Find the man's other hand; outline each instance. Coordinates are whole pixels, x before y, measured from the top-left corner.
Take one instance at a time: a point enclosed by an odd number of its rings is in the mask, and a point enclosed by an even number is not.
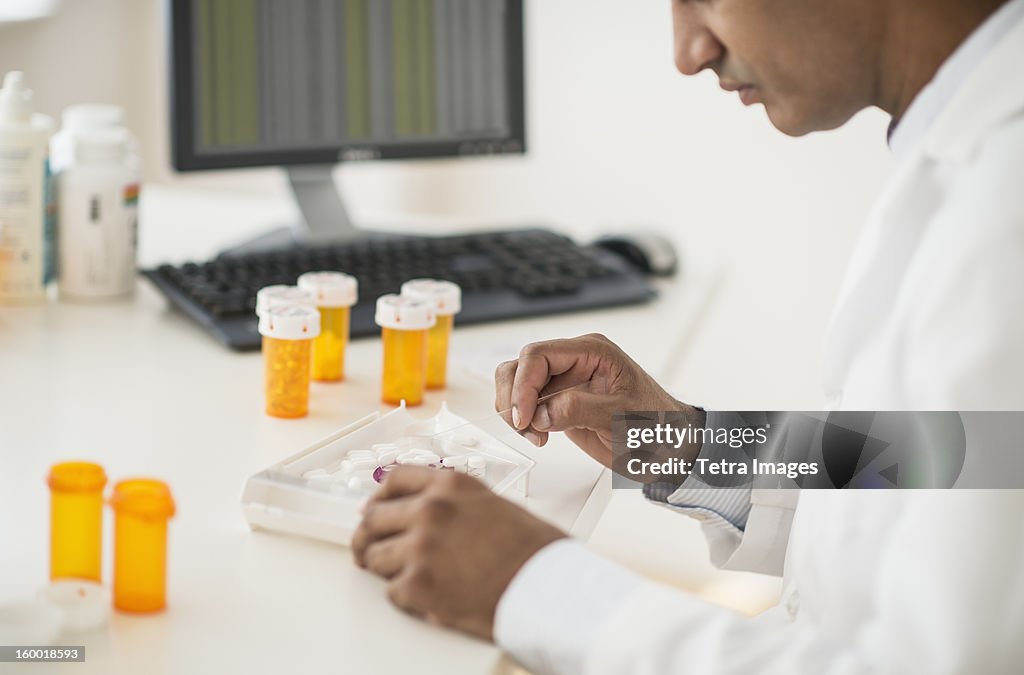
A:
[[[622,350],[603,335],[591,334],[575,338],[533,343],[523,348],[518,359],[501,363],[496,370],[496,411],[513,410],[504,416],[509,424],[537,446],[545,445],[549,432],[564,431],[567,437],[604,466],[612,468],[612,418],[615,411],[686,411],[692,413],[694,425],[704,425],[703,413],[674,399],[648,374]],[[539,403],[543,396],[569,389]]]
[[[483,483],[467,475],[421,467],[401,467],[391,472],[365,506],[363,521],[353,537],[352,546],[356,564],[388,580],[388,596],[397,607],[432,622],[492,641],[497,603],[514,576],[533,554],[565,534],[514,504],[493,494]]]

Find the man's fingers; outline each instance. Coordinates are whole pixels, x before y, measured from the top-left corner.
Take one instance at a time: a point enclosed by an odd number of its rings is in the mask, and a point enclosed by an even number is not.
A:
[[[405,466],[400,466],[386,473],[381,486],[370,498],[367,504],[367,509],[379,502],[385,501],[417,494],[437,479],[440,472],[425,467]]]
[[[588,337],[566,340],[555,340],[530,344],[523,348],[514,374],[510,405],[514,408],[514,427],[520,430],[530,426],[541,393],[554,377],[573,372],[572,384],[566,377],[559,380],[569,386],[588,381],[593,373],[593,364],[597,362],[589,348]]]
[[[424,589],[432,587],[433,583],[422,564],[405,565],[401,572],[392,579],[388,587],[388,596],[391,602],[400,609],[415,616],[423,617],[426,609],[425,594]]]
[[[366,503],[363,519],[353,536],[352,548],[357,564],[364,565],[363,557],[367,548],[376,540],[392,536],[405,529],[416,510],[415,500],[409,498],[419,493],[434,481],[444,477],[441,472],[423,467],[411,467],[401,466],[387,473],[382,485]]]
[[[512,388],[515,374],[519,361],[513,360],[500,363],[495,372],[495,412],[501,412],[508,411],[511,407]],[[505,422],[511,426],[515,427],[510,413],[506,413],[502,415]]]
[[[408,536],[400,535],[381,540],[375,541],[367,547],[362,557],[362,564],[368,570],[386,579],[390,579],[401,571],[408,560]]]
[[[520,432],[521,435],[534,445],[538,447],[541,447],[545,445],[548,439],[548,435],[546,432],[542,432],[531,429],[527,429]]]
[[[567,370],[571,365],[564,352],[561,352],[562,358],[557,357],[559,350],[554,346],[557,341],[530,344],[523,348],[514,376],[511,394],[512,419],[514,428],[521,430],[529,426],[541,391],[548,383],[551,377]]]
[[[596,431],[610,428],[616,399],[608,396],[595,394],[580,390],[569,390],[555,395],[538,406],[532,422],[533,429],[543,432],[564,431],[568,429],[583,428]]]
[[[416,499],[409,498],[377,502],[368,502],[362,520],[353,537],[351,545],[357,564],[365,565],[364,555],[366,551],[374,542],[399,534],[407,529],[418,508]]]

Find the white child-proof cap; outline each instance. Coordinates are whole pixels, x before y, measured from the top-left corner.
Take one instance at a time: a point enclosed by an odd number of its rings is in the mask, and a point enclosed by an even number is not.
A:
[[[320,272],[309,272],[300,276],[297,283],[299,288],[312,294],[317,306],[330,308],[351,306],[357,303],[358,289],[358,283],[356,278],[350,275],[339,272],[322,271]]]
[[[130,134],[123,128],[110,128],[108,129],[92,129],[81,132],[77,138],[70,141],[70,159],[88,163],[119,162],[125,161],[132,150],[132,140]]]
[[[256,316],[262,316],[269,308],[279,306],[302,306],[315,307],[315,299],[311,293],[296,286],[282,285],[271,285],[258,290],[256,298]]]
[[[404,282],[401,288],[401,295],[414,298],[433,303],[438,315],[453,315],[461,311],[461,290],[458,285],[450,281],[430,279],[415,279]]]
[[[76,579],[59,579],[54,581],[39,594],[44,600],[60,608],[64,613],[64,632],[84,632],[106,624],[110,611],[110,594],[99,583]]]
[[[290,306],[270,306],[260,317],[258,328],[260,334],[267,337],[285,340],[300,340],[316,338],[320,333],[320,313],[315,307],[292,305]]]
[[[61,117],[63,128],[73,130],[114,128],[122,126],[124,122],[124,110],[121,106],[102,104],[77,104],[65,108]]]
[[[110,612],[110,595],[99,583],[76,579],[57,579],[40,591],[35,598],[0,604],[0,643],[36,645],[53,644],[60,639],[71,639],[71,635],[95,629],[107,623]]]
[[[388,294],[377,299],[375,321],[380,327],[399,330],[426,330],[437,324],[433,304],[414,298],[401,296],[396,294]]]
[[[25,86],[23,73],[19,71],[8,71],[4,77],[3,82],[0,86],[0,121],[18,124],[26,124],[30,123],[33,110],[32,91]]]

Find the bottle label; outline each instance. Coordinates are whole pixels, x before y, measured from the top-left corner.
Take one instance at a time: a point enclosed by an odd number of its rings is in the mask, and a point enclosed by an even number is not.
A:
[[[137,183],[127,185],[124,189],[124,204],[126,208],[132,208],[137,207],[140,190],[140,185]]]
[[[75,169],[70,169],[62,175],[59,201],[60,221],[60,291],[63,296],[100,298],[130,294],[134,290],[136,274],[137,209],[139,186],[137,182],[105,181],[75,180]]]
[[[44,171],[44,195],[43,199],[44,207],[43,238],[43,281],[44,285],[56,279],[57,273],[56,229],[57,225],[56,180],[51,171],[49,159],[46,160]]]
[[[41,143],[7,137],[0,144],[0,300],[22,300],[42,298],[44,294],[45,264],[44,222],[46,218],[45,196],[47,168]]]

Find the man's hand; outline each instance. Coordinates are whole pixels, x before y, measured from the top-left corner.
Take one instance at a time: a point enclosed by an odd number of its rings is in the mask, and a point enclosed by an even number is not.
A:
[[[523,348],[518,359],[500,364],[496,372],[496,411],[513,409],[506,421],[537,446],[546,444],[549,432],[564,431],[573,442],[606,467],[612,468],[612,416],[615,411],[690,411],[695,427],[704,423],[703,413],[674,399],[649,375],[616,345],[602,335],[593,334],[575,338],[533,343]],[[539,397],[575,387],[538,404]]]
[[[401,467],[389,473],[380,488],[368,501],[362,521],[351,542],[356,563],[389,581],[389,598],[399,608],[432,622],[492,641],[497,602],[514,576],[535,552],[566,534],[490,491],[482,482],[463,474],[418,467]]]

